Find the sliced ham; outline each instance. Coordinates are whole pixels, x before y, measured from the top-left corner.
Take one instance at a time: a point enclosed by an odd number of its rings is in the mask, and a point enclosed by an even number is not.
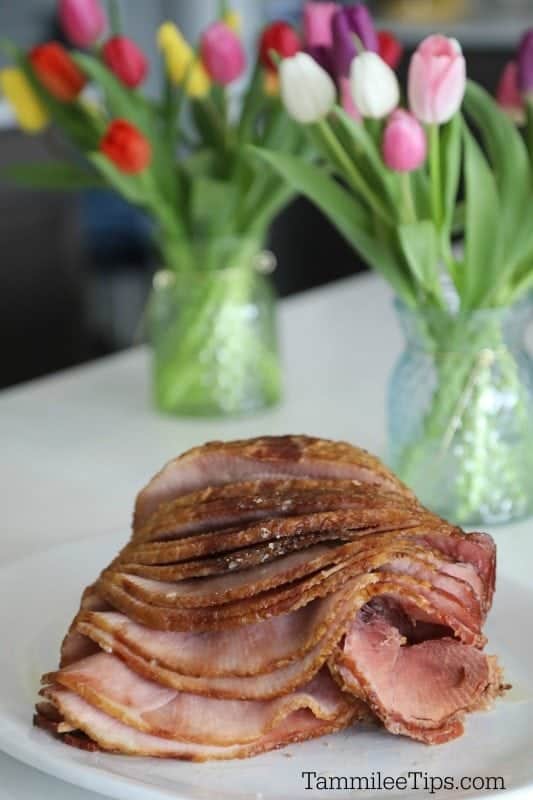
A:
[[[467,534],[428,512],[376,458],[350,445],[303,437],[267,437],[243,442],[211,443],[170,462],[138,496],[132,538],[86,593],[62,646],[61,669],[46,675],[34,722],[76,748],[198,760],[244,757],[336,730],[365,715],[380,720],[388,730],[433,745],[462,734],[465,713],[487,707],[505,687],[496,659],[482,652],[486,642],[482,629],[494,592],[496,560],[494,542],[484,533]]]
[[[317,719],[332,721],[349,711],[353,703],[351,697],[340,690],[332,679],[327,669],[322,670],[307,684],[278,698],[266,701],[218,699],[170,689],[142,678],[129,668],[114,655],[99,653],[58,672],[45,677],[50,683],[59,685],[75,693],[100,710],[129,726],[148,734],[181,741],[223,746],[253,742],[273,730],[292,712],[302,709],[309,709]],[[49,697],[46,688],[43,696]]]
[[[162,503],[203,488],[245,481],[276,478],[285,479],[296,477],[316,479],[329,479],[356,480],[366,484],[376,485],[412,498],[412,493],[376,458],[364,450],[342,442],[336,442],[304,436],[281,436],[277,437],[262,437],[243,441],[225,442],[212,442],[189,451],[166,465],[137,496],[134,517],[134,528],[139,528]]]
[[[49,688],[45,694],[72,727],[83,732],[103,750],[130,755],[174,758],[191,761],[199,761],[246,758],[293,743],[329,734],[346,727],[363,711],[356,704],[344,711],[335,720],[320,720],[310,711],[305,709],[291,713],[274,730],[250,744],[227,746],[215,746],[202,743],[181,742],[140,732],[97,709],[72,692],[56,688]],[[86,749],[85,741],[67,733],[68,743]],[[36,724],[48,727],[38,714]]]
[[[484,653],[450,638],[433,638],[410,645],[405,630],[401,631],[382,606],[374,607],[370,604],[363,608],[350,628],[334,664],[343,687],[367,702],[390,732],[404,734],[428,743],[440,743],[461,735],[463,714],[484,705],[487,695],[498,693],[500,686],[493,683],[493,668],[489,659]]]
[[[262,520],[344,509],[366,507],[374,501],[374,505],[386,508],[397,508],[404,513],[406,505],[421,510],[415,500],[407,500],[403,494],[361,484],[357,481],[336,480],[280,479],[265,481],[254,481],[209,488],[179,497],[158,507],[143,526],[134,531],[133,540],[137,543],[172,540],[237,526],[241,527]]]

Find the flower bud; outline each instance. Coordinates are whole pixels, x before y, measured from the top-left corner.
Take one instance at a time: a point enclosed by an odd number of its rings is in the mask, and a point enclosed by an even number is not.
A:
[[[59,0],[58,11],[60,23],[65,35],[71,43],[80,48],[87,48],[92,46],[104,33],[107,23],[105,14],[99,0]]]
[[[63,46],[55,42],[50,42],[33,48],[28,58],[37,78],[50,94],[60,101],[66,103],[75,101],[86,84],[86,78]]]
[[[167,72],[172,82],[179,85],[186,83],[185,90],[190,97],[201,98],[206,96],[210,90],[211,82],[203,64],[195,55],[192,48],[176,26],[169,21],[160,26],[157,36],[158,45],[164,56]]]
[[[336,87],[328,73],[323,69],[307,53],[297,53],[294,57],[285,59],[281,62],[280,69],[281,95],[286,109],[289,115],[299,122],[306,124],[316,122],[325,117],[334,106],[336,98]]]
[[[116,119],[109,126],[107,131],[100,144],[100,150],[121,171],[128,174],[136,174],[147,168],[151,161],[152,152],[150,143],[146,138],[136,127],[126,120]]]
[[[505,66],[502,72],[496,91],[496,99],[501,108],[517,123],[522,123],[525,117],[523,99],[518,82],[518,65],[516,61],[509,61]]]
[[[386,165],[392,170],[399,172],[410,172],[419,168],[425,161],[427,154],[427,141],[425,132],[422,126],[412,114],[402,109],[397,109],[391,114],[384,131],[382,146],[383,159]]]
[[[441,35],[431,35],[422,42],[412,57],[409,69],[408,90],[410,109],[420,121],[429,124],[443,124],[450,120],[458,111],[463,100],[466,86],[466,66],[459,42]]]
[[[294,28],[287,23],[282,21],[276,21],[267,27],[263,32],[260,39],[259,48],[260,58],[261,62],[266,69],[277,71],[278,65],[273,60],[271,56],[272,51],[276,53],[280,59],[287,59],[293,56],[301,50],[301,44],[300,39]]]
[[[333,43],[332,26],[332,20],[339,7],[337,3],[333,2],[310,2],[305,3],[303,21],[304,35],[304,39],[306,50],[310,48],[331,48]]]
[[[201,37],[201,56],[203,64],[212,80],[221,85],[227,85],[238,79],[243,73],[246,67],[246,60],[243,46],[237,34],[224,23],[219,21],[214,23],[208,27]]]
[[[400,94],[398,81],[395,74],[380,57],[376,52],[363,52],[353,60],[350,75],[351,92],[355,104],[362,116],[378,119],[385,117],[395,109],[399,102]]]
[[[378,32],[378,52],[380,56],[391,69],[396,70],[401,60],[403,53],[403,47],[399,40],[394,35],[388,31],[383,30]]]
[[[137,45],[130,39],[124,36],[119,35],[111,38],[104,46],[102,52],[102,56],[105,63],[112,72],[127,86],[131,88],[139,86],[144,80],[148,72],[148,63],[143,53]]]
[[[0,90],[8,102],[13,111],[22,130],[28,133],[38,133],[47,125],[49,120],[47,112],[22,70],[14,67],[0,69]]]

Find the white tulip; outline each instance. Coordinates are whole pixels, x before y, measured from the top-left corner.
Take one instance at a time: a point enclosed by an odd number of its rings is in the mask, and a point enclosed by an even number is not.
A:
[[[351,93],[356,106],[363,117],[378,119],[386,117],[398,106],[400,95],[398,80],[394,72],[380,57],[377,53],[365,51],[354,58],[351,65],[350,82]]]
[[[335,104],[336,98],[336,87],[328,73],[308,54],[300,52],[293,57],[284,59],[280,64],[279,71],[282,100],[289,115],[297,121],[305,124],[317,122],[328,114]]]

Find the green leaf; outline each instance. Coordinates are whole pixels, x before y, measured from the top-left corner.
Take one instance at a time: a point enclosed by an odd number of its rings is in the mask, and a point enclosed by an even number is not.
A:
[[[9,165],[0,172],[1,177],[20,185],[37,189],[53,189],[67,191],[76,191],[84,189],[101,188],[107,188],[107,183],[95,172],[91,172],[68,162],[50,161],[48,162],[40,162]]]
[[[104,155],[100,153],[95,152],[88,155],[90,160],[112,188],[133,204],[143,207],[149,207],[153,192],[150,189],[144,172],[137,175],[128,175],[122,172]]]
[[[513,251],[520,246],[519,238],[528,232],[532,220],[528,219],[524,222],[524,205],[531,194],[531,172],[527,150],[520,134],[514,124],[485,90],[473,82],[468,82],[465,98],[465,108],[468,114],[475,122],[494,168],[496,182],[501,200],[499,227],[504,240],[506,255],[513,257]]]
[[[466,215],[465,271],[461,281],[462,289],[462,303],[465,309],[483,307],[484,302],[498,277],[498,272],[501,268],[501,236],[499,229],[501,210],[496,183],[489,165],[480,147],[466,126],[464,124]]]
[[[396,292],[411,306],[415,300],[411,277],[403,271],[396,254],[388,244],[385,238],[377,237],[374,232],[373,219],[366,209],[352,195],[333,180],[325,176],[323,170],[292,155],[262,150],[258,148],[250,148],[254,153],[277,171],[297,191],[309,198],[331,221],[354,249],[358,251],[367,262],[383,275],[391,284]]]
[[[438,275],[439,254],[438,241],[438,235],[434,224],[430,219],[407,224],[403,224],[398,227],[399,239],[408,264],[417,282],[429,293],[438,295],[440,290]]]
[[[237,186],[227,181],[216,180],[207,176],[197,175],[191,185],[191,212],[193,220],[196,224],[209,230],[222,230],[228,218],[234,214],[234,210],[239,198]]]

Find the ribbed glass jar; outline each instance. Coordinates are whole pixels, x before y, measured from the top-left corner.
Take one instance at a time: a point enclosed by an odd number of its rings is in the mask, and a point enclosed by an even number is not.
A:
[[[209,417],[232,416],[254,412],[279,402],[281,395],[281,373],[278,344],[275,295],[268,274],[275,264],[274,256],[248,241],[218,243],[214,259],[213,247],[201,246],[195,249],[193,269],[160,271],[155,276],[148,314],[150,334],[153,353],[153,393],[156,406],[162,411],[176,415]]]
[[[454,522],[466,525],[503,523],[530,515],[533,510],[533,363],[525,345],[526,328],[532,317],[533,305],[528,301],[513,307],[454,314],[439,309],[413,310],[396,301],[396,308],[407,344],[391,376],[388,397],[389,460],[392,467],[430,509]]]

